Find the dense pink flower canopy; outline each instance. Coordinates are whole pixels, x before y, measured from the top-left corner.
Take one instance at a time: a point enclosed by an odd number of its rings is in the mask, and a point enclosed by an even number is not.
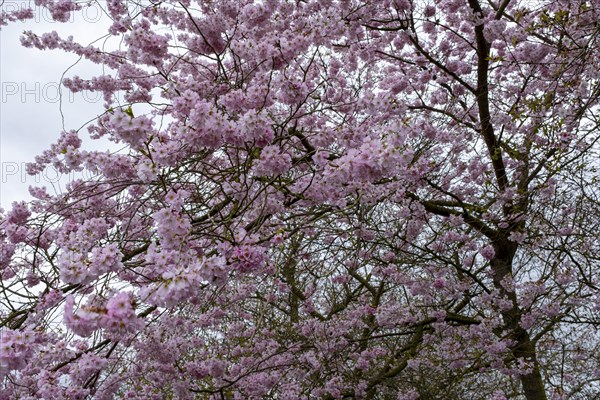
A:
[[[128,1],[108,0],[104,9],[112,23],[106,35],[120,40],[115,50],[80,43],[55,33],[25,32],[21,44],[50,52],[70,52],[103,66],[105,74],[93,77],[67,76],[62,82],[69,90],[102,92],[106,104],[86,129],[61,132],[56,142],[28,166],[32,175],[51,165],[60,172],[87,171],[88,178],[71,181],[66,192],[55,196],[43,188],[30,188],[35,200],[0,212],[0,362],[0,399],[590,399],[600,394],[600,172],[598,164],[600,129],[600,3],[596,0],[296,0]],[[71,14],[94,3],[36,0],[57,21],[68,21]],[[116,152],[84,147],[82,138],[109,139],[122,147]],[[34,17],[31,9],[0,13],[2,25]]]

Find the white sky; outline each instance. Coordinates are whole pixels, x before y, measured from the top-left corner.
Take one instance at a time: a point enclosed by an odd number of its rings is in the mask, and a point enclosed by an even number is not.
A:
[[[31,161],[57,139],[63,128],[61,108],[64,116],[64,130],[78,129],[86,122],[103,112],[103,99],[99,93],[84,93],[72,94],[63,88],[62,106],[57,89],[63,73],[70,67],[75,64],[65,75],[70,77],[77,75],[88,78],[101,72],[101,68],[86,61],[77,62],[79,57],[58,50],[48,51],[21,47],[19,38],[24,30],[31,30],[39,34],[55,30],[63,36],[73,35],[76,41],[87,45],[105,34],[108,24],[105,18],[101,18],[100,8],[93,8],[76,12],[68,23],[51,23],[48,11],[35,9],[35,18],[25,23],[13,23],[0,29],[0,206],[8,210],[13,201],[29,199],[28,186],[46,186],[49,192],[59,191],[69,177],[61,177],[51,167],[38,177],[27,176],[24,169],[26,163]],[[29,1],[4,1],[1,6],[3,11],[26,6]]]

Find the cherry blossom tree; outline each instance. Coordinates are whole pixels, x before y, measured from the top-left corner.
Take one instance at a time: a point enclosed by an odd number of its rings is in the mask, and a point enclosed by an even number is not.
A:
[[[106,74],[94,77],[67,76],[62,83],[72,91],[101,91],[106,103],[86,129],[62,132],[55,144],[28,166],[32,175],[51,165],[61,172],[88,171],[89,179],[72,181],[62,195],[31,187],[34,201],[17,203],[0,215],[1,325],[0,353],[1,399],[137,398],[142,399],[585,399],[600,394],[600,256],[599,146],[600,4],[597,0],[440,0],[238,0],[133,2],[108,0],[105,12],[112,22],[106,37],[121,40],[115,50],[83,44],[55,33],[24,32],[22,44],[44,50],[70,52],[105,67]],[[89,3],[35,0],[60,22]],[[123,147],[116,153],[84,148],[82,138],[107,138]],[[30,9],[1,14],[4,23],[33,17]]]

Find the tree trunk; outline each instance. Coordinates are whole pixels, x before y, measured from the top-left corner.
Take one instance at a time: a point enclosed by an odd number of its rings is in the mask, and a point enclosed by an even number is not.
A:
[[[502,283],[503,279],[508,276],[512,277],[513,270],[512,265],[518,245],[510,241],[505,236],[500,239],[495,241],[494,245],[495,255],[491,262],[491,266],[494,276],[494,287],[499,290],[502,296],[509,299],[511,303],[511,308],[502,312],[502,315],[505,326],[515,343],[511,350],[515,358],[524,360],[533,367],[530,373],[525,375],[521,375],[520,380],[525,396],[527,400],[547,400],[546,394],[540,369],[537,361],[535,345],[531,340],[529,333],[520,326],[521,311],[518,302],[516,294],[514,290],[507,290]]]

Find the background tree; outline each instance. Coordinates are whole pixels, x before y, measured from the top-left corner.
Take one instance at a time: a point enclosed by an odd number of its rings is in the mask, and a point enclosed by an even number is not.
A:
[[[296,1],[149,2],[132,10],[125,1],[107,1],[105,10],[113,22],[108,34],[123,39],[119,50],[107,51],[49,34],[24,33],[23,45],[74,52],[112,72],[88,80],[74,76],[62,81],[71,91],[102,91],[106,101],[104,113],[87,127],[91,138],[106,137],[126,147],[115,154],[81,148],[81,131],[63,132],[56,144],[29,166],[33,174],[52,164],[62,172],[89,170],[96,177],[72,182],[65,194],[52,195],[39,188],[30,190],[37,200],[13,205],[0,222],[3,309],[1,361],[5,398],[375,398],[527,398],[583,398],[599,394],[598,194],[599,4],[595,1]],[[82,3],[38,1],[62,22]],[[3,20],[25,19],[30,13],[3,14]]]

